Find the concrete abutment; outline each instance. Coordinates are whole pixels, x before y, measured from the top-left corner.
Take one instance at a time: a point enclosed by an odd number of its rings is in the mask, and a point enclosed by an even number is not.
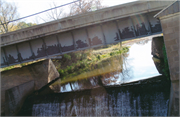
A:
[[[21,106],[22,106],[24,98],[32,92],[32,90],[35,91],[33,90],[38,90],[51,81],[60,76],[53,63],[51,60],[52,59],[48,59],[46,60],[31,64],[32,65],[25,66],[21,68],[17,68],[10,70],[2,72],[1,73],[1,115],[9,115],[7,116],[15,115]],[[51,90],[55,91],[56,92],[60,91],[60,86],[56,85],[57,86],[49,86]],[[14,105],[12,108],[12,101]],[[7,97],[12,97],[11,99]],[[27,86],[31,85],[30,86],[30,87]],[[6,93],[6,97],[5,95]]]
[[[179,70],[180,63],[179,65],[179,53],[180,37],[179,39],[180,33],[180,29],[179,31],[180,25],[180,3],[179,1],[175,1],[175,2],[164,9],[155,16],[155,17],[160,19],[161,24],[163,32],[166,50],[168,61],[170,73],[171,85],[171,93],[170,97],[169,106],[168,116],[179,116]]]

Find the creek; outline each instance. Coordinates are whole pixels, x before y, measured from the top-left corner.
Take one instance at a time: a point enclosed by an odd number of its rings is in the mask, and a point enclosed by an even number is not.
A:
[[[170,83],[163,78],[158,72],[153,62],[151,52],[151,41],[153,40],[147,38],[142,40],[136,41],[126,44],[126,46],[130,46],[128,54],[119,55],[103,60],[100,68],[80,75],[82,77],[74,77],[75,80],[71,82],[67,82],[61,85],[61,91],[57,93],[42,95],[38,95],[27,98],[19,114],[19,115],[30,116],[30,115],[35,116],[167,116],[170,90]],[[85,77],[90,76],[92,77]]]
[[[149,78],[158,76],[160,75],[156,68],[152,59],[151,50],[151,41],[153,40],[146,38],[148,39],[141,40],[127,44],[126,45],[126,46],[130,46],[129,51],[130,52],[120,55],[114,56],[105,60],[104,60],[99,64],[100,68],[95,70],[83,73],[79,75],[81,77],[72,77],[76,80],[75,81],[67,83],[61,85],[61,92],[66,92],[78,90],[90,89],[94,87],[98,87],[100,85],[97,83],[103,83],[103,85],[120,85],[126,83],[137,81],[145,79],[149,79]],[[94,76],[92,77],[88,77],[88,78],[85,76]],[[99,80],[99,77],[96,76],[101,76]]]

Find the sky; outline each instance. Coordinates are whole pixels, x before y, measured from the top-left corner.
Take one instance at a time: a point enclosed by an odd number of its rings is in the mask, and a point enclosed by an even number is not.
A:
[[[19,17],[22,17],[30,15],[47,9],[51,8],[50,5],[51,4],[54,2],[55,2],[57,6],[61,6],[60,5],[68,3],[73,2],[73,0],[5,0],[8,2],[12,3],[16,5],[18,9]],[[103,3],[102,4],[106,6],[112,6],[126,3],[136,1],[134,0],[103,0]],[[35,17],[30,17],[32,18],[28,18],[23,21],[29,22],[32,22],[39,23]],[[64,7],[66,11],[67,9],[68,11],[68,9]],[[41,16],[44,17],[46,16]],[[41,15],[43,15],[42,13]]]

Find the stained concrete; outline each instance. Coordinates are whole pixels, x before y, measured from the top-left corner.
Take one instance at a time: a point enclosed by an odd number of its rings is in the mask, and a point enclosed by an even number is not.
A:
[[[172,85],[171,90],[171,95],[169,105],[169,109],[168,116],[178,116],[180,115],[179,112],[179,72],[180,74],[179,65],[179,50],[180,40],[179,36],[180,32],[179,27],[180,29],[180,10],[179,5],[180,7],[180,2],[178,1],[177,1],[170,5],[155,16],[157,18],[159,18],[162,26],[164,38],[165,45],[168,59],[169,68],[170,72],[171,84]]]
[[[1,73],[1,113],[3,113],[5,109],[5,91],[16,86],[20,85],[33,80],[35,85],[34,84],[34,89],[37,90],[39,89],[51,81],[60,76],[59,75],[59,74],[51,60],[52,59],[47,59],[49,60],[46,60],[39,62],[26,66],[25,66],[21,68],[17,68],[10,70],[2,72]],[[60,86],[50,86],[50,87],[52,90],[57,92],[60,91]]]
[[[8,116],[12,116],[17,115],[17,114],[20,110],[23,104],[23,103],[28,95],[32,94],[34,90],[34,81],[30,81],[28,82],[27,82],[23,84],[17,86],[9,89],[5,91],[5,101],[6,99],[5,106],[5,115]]]

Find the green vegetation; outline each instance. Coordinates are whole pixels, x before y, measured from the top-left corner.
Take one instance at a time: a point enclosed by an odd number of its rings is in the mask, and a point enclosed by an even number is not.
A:
[[[3,71],[5,71],[15,68],[15,66],[11,66],[3,68],[2,72]]]
[[[93,50],[92,49],[88,50],[80,51],[72,53],[66,54],[63,55],[61,60],[57,61],[52,61],[56,64],[58,71],[61,75],[62,79],[65,79],[74,76],[76,76],[85,72],[91,71],[97,69],[101,67],[100,63],[105,60],[114,56],[119,55],[125,53],[129,51],[129,47],[122,47],[120,50],[119,44],[115,44],[117,45],[111,45],[106,48],[101,49],[97,49]]]
[[[71,56],[67,54],[64,54],[64,56],[67,60],[71,60]]]
[[[29,27],[37,25],[36,23],[29,23],[23,22],[19,22],[18,24],[14,26],[14,30],[16,30]]]
[[[168,80],[170,79],[170,75],[168,61],[166,52],[165,43],[163,47],[163,49],[162,47],[164,58],[164,66],[162,70],[164,75],[166,76]]]
[[[21,68],[21,67],[29,65],[40,61],[43,61],[45,59],[40,59],[38,60],[25,63],[23,63],[19,64],[6,67],[2,68],[0,68],[0,72],[10,70],[16,68]]]
[[[123,53],[125,53],[129,51],[129,47],[122,47],[121,50],[119,44],[114,44],[116,45],[108,45],[108,47],[99,48],[93,49],[95,50],[91,49],[82,51],[80,51],[72,53],[65,54],[63,55],[61,60],[53,60],[54,63],[58,71],[64,79],[68,77],[75,76],[76,76],[84,72],[85,72],[96,69],[101,67],[100,64],[105,60],[114,56],[119,55]],[[41,59],[39,60],[26,63],[24,63],[16,65],[10,66],[3,68],[0,69],[1,73],[3,71],[10,70],[15,68],[19,68],[24,66],[29,65],[36,62],[44,60],[45,59]]]

